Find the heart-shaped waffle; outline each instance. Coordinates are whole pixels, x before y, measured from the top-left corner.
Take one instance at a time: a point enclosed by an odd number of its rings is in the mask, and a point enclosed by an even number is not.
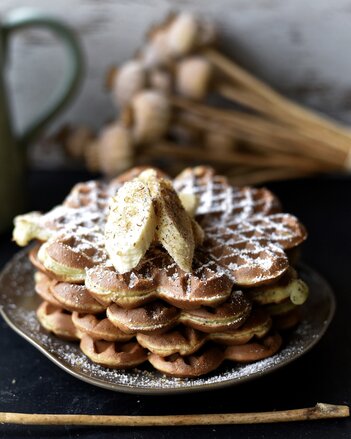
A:
[[[103,366],[113,368],[131,368],[143,363],[147,360],[147,351],[140,346],[137,342],[133,341],[124,343],[103,341],[104,340],[95,340],[88,335],[84,335],[81,340],[80,347],[83,353],[94,362]]]
[[[89,293],[85,286],[83,285],[72,284],[64,282],[51,283],[50,290],[53,295],[60,303],[64,308],[73,311],[77,311],[83,313],[88,313],[95,314],[103,312],[105,309],[105,307],[95,300]]]
[[[226,360],[237,362],[251,362],[261,360],[275,354],[280,348],[282,341],[281,337],[277,334],[267,336],[258,342],[254,342],[236,346],[229,346],[224,349],[216,345],[206,345],[192,355],[182,356],[178,354],[174,354],[167,357],[163,357],[152,353],[148,355],[146,351],[136,342],[120,343],[95,340],[88,335],[84,335],[81,340],[80,346],[82,351],[91,361],[107,367],[116,368],[123,368],[132,367],[141,364],[147,360],[151,363],[154,368],[166,375],[183,378],[189,378],[204,375],[216,369]]]
[[[57,336],[64,339],[69,340],[78,340],[81,335],[79,331],[75,326],[72,321],[72,315],[61,308],[53,305],[48,302],[43,301],[37,310],[37,317],[40,323],[47,331],[52,332]]]
[[[300,311],[298,307],[295,308],[285,313],[278,315],[273,316],[274,326],[277,330],[282,331],[288,330],[295,327],[300,321],[301,319]]]
[[[154,368],[167,375],[184,378],[195,377],[206,374],[218,368],[221,363],[226,360],[237,362],[252,362],[264,359],[273,355],[279,350],[282,340],[279,334],[275,334],[267,336],[258,342],[254,342],[241,345],[231,346],[226,347],[224,350],[215,345],[207,345],[193,354],[188,356],[182,356],[178,354],[174,354],[168,357],[162,357],[156,354],[150,354],[148,359]]]
[[[50,282],[48,282],[48,277],[44,274],[40,272],[36,272],[34,277],[35,281],[35,290],[38,295],[45,301],[56,307],[61,308],[62,306],[58,300],[53,296],[49,288]]]
[[[147,351],[143,348],[135,341],[129,341],[125,334],[119,334],[118,340],[106,341],[101,339],[97,340],[90,336],[86,330],[89,325],[81,322],[77,325],[73,324],[73,317],[71,313],[65,311],[61,308],[56,307],[45,301],[39,307],[37,311],[37,317],[42,326],[48,331],[53,333],[60,338],[75,341],[81,339],[80,348],[93,361],[106,367],[125,368],[134,367],[144,362],[147,358]],[[96,335],[101,332],[102,327],[97,331],[96,326],[92,333]],[[82,333],[77,326],[82,326],[84,330]],[[101,335],[105,335],[104,329]],[[77,324],[77,318],[75,323]]]
[[[43,299],[56,306],[61,307],[69,311],[77,311],[81,313],[97,314],[105,311],[105,307],[95,300],[89,293],[85,287],[86,286],[63,282],[59,282],[46,276],[45,274],[37,272],[35,275],[35,287],[36,291]]]
[[[211,340],[212,336],[203,334],[190,328],[184,328],[183,333],[183,345],[179,337],[179,332],[172,335],[164,340],[163,347],[171,353],[172,340],[177,351],[183,352],[183,356],[178,353],[163,356],[153,353],[149,354],[137,341],[127,340],[121,333],[115,340],[106,340],[93,338],[98,334],[106,336],[106,328],[97,330],[99,322],[96,316],[90,316],[96,321],[87,323],[78,313],[71,314],[44,301],[39,307],[37,311],[38,320],[45,329],[66,340],[76,340],[81,339],[80,346],[83,353],[92,361],[103,366],[113,368],[130,368],[141,364],[148,360],[157,369],[163,373],[177,377],[193,377],[203,375],[215,369],[225,360],[240,362],[250,362],[265,358],[274,354],[279,348],[281,344],[281,339],[279,335],[267,336],[261,341],[229,346],[224,349],[216,345],[203,346],[207,337]],[[158,348],[154,346],[154,350],[161,352],[162,341],[158,340]],[[89,333],[89,325],[93,330],[93,337]],[[147,345],[153,345],[149,339]],[[239,336],[240,342],[244,340]],[[112,332],[107,336],[112,337]],[[188,337],[184,336],[188,332]]]
[[[203,246],[196,251],[192,273],[184,273],[178,268],[162,248],[158,248],[156,254],[151,250],[135,270],[125,275],[117,275],[105,250],[104,243],[104,233],[109,197],[114,194],[120,183],[117,179],[109,184],[93,182],[78,184],[62,204],[45,215],[29,214],[17,218],[14,237],[21,245],[33,238],[46,241],[40,248],[38,258],[40,265],[58,280],[76,283],[86,283],[87,288],[104,304],[115,300],[119,306],[134,307],[158,297],[180,307],[193,308],[203,305],[217,306],[228,298],[233,285],[250,287],[272,282],[277,279],[288,269],[289,263],[285,251],[298,246],[306,237],[306,232],[295,217],[287,214],[277,214],[279,204],[274,196],[266,189],[238,188],[230,186],[224,177],[216,176],[210,168],[199,167],[185,171],[173,181],[176,188],[199,196],[199,206],[196,212],[196,218],[204,229],[206,239]],[[154,262],[161,259],[163,264],[153,266]],[[146,268],[149,263],[153,270]]]
[[[192,354],[200,349],[205,343],[207,339],[207,335],[190,327],[179,325],[178,327],[163,334],[137,334],[137,340],[140,345],[152,352],[163,357],[172,355],[177,353],[183,356]]]
[[[193,310],[181,310],[163,302],[159,301],[155,301],[142,307],[131,309],[126,309],[118,307],[115,303],[108,307],[106,313],[109,320],[116,326],[124,332],[130,334],[152,334],[165,332],[179,323],[207,333],[231,330],[237,328],[243,324],[250,314],[251,308],[251,304],[244,296],[242,292],[238,291],[232,293],[230,300],[216,308],[207,308],[203,307]]]
[[[213,259],[230,273],[236,285],[249,286],[263,284],[277,278],[285,272],[289,265],[285,251],[298,246],[307,236],[305,229],[293,215],[276,213],[280,211],[280,204],[274,195],[266,189],[256,189],[248,187],[239,188],[231,186],[224,177],[214,175],[212,168],[200,167],[185,169],[174,181],[174,185],[177,190],[197,195],[199,199],[199,205],[197,211],[197,218],[204,230],[206,239],[204,246]]]
[[[211,226],[217,223],[221,224],[229,222],[235,218],[237,222],[253,217],[270,215],[274,213],[280,212],[281,207],[279,201],[271,192],[264,188],[257,189],[250,187],[243,187],[241,188],[230,185],[224,176],[216,175],[212,167],[199,166],[194,168],[187,168],[176,177],[173,182],[175,189],[179,192],[194,194],[198,197],[198,205],[196,213],[202,226],[208,224]]]
[[[129,335],[123,332],[111,323],[109,319],[104,315],[83,314],[76,312],[72,312],[72,321],[74,325],[81,334],[86,334],[97,340],[113,341],[117,341],[121,342],[128,341],[133,337],[133,335]]]
[[[155,299],[160,298],[173,305],[183,309],[193,309],[203,305],[210,306],[216,306],[229,298],[232,289],[233,283],[220,267],[202,251],[198,250],[195,255],[192,273],[186,273],[178,267],[168,254],[153,246],[148,252],[137,268],[128,273],[120,275],[114,269],[101,266],[94,267],[87,270],[85,284],[92,295],[100,302],[108,306],[113,302],[124,308],[132,308],[142,305]]]
[[[261,338],[265,336],[271,328],[272,321],[268,314],[260,310],[256,310],[250,316],[244,324],[237,329],[220,332],[209,333],[207,334],[186,326],[181,325],[163,334],[137,334],[137,339],[138,343],[153,353],[163,357],[172,355],[177,353],[183,356],[190,355],[200,349],[206,342],[211,341],[226,345],[240,345],[248,343],[254,337]]]

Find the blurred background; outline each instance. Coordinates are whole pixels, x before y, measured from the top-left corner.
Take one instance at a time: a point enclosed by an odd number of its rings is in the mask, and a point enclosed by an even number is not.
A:
[[[72,181],[98,175],[112,177],[135,164],[155,164],[174,174],[186,166],[202,163],[213,165],[237,184],[256,184],[337,171],[343,173],[351,168],[351,83],[351,58],[348,54],[351,43],[351,0],[286,1],[274,0],[222,0],[215,2],[157,0],[141,1],[80,0],[47,2],[43,0],[0,0],[0,24],[11,12],[23,7],[39,11],[66,24],[77,39],[84,57],[84,73],[68,103],[39,133],[24,142],[29,158],[29,169],[88,170],[91,174],[75,176]],[[24,28],[8,37],[7,57],[2,59],[2,71],[6,85],[13,126],[11,133],[3,135],[3,150],[10,151],[9,142],[20,144],[12,132],[20,133],[46,106],[62,83],[67,71],[68,59],[64,44],[47,29]],[[205,43],[197,42],[180,54],[150,65],[150,57],[153,47],[164,49],[164,32],[176,22],[167,23],[146,38],[147,33],[153,25],[163,23],[171,11],[190,13],[197,18],[196,38],[206,36],[206,22],[215,28],[216,37]],[[143,76],[147,77],[142,86],[124,102],[120,95],[130,86],[132,79],[123,80],[122,70],[133,63],[138,52]],[[3,177],[0,185],[8,200],[12,188],[25,174],[26,166],[21,165],[14,175]],[[153,115],[144,124],[144,129],[154,122],[167,125],[165,129],[156,126],[157,133],[140,134],[138,126],[139,108]],[[188,87],[199,87],[194,78],[203,77],[207,88],[200,96],[194,96]],[[184,28],[179,27],[174,43],[185,44]],[[304,110],[303,106],[332,118],[329,122]],[[24,209],[23,205],[11,208],[7,218]],[[151,89],[153,94],[144,96],[137,105],[134,98]],[[151,78],[154,73],[158,86],[153,85]],[[5,155],[1,157],[2,162],[10,163]],[[14,190],[20,194],[20,185]]]
[[[51,128],[59,127],[64,122],[83,124],[98,128],[115,115],[115,110],[110,96],[103,87],[105,73],[108,67],[128,60],[142,43],[145,33],[152,23],[161,21],[169,10],[187,10],[195,12],[213,21],[218,26],[223,51],[286,95],[336,118],[351,123],[351,59],[349,55],[351,39],[351,0],[321,0],[309,2],[302,0],[257,0],[250,2],[243,0],[221,0],[214,2],[155,0],[144,2],[133,0],[73,0],[60,0],[53,2],[42,0],[0,0],[0,15],[4,14],[17,7],[32,7],[43,10],[65,21],[78,33],[87,61],[86,76],[79,94],[72,104],[56,120]],[[42,108],[63,72],[65,65],[63,49],[48,32],[34,30],[27,30],[15,36],[11,44],[11,66],[9,76],[16,126],[21,129],[33,114]]]

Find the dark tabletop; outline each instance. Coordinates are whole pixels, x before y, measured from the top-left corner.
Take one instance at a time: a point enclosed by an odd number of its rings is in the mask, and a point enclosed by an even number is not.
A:
[[[322,341],[311,351],[297,361],[275,373],[249,383],[223,390],[192,394],[168,396],[138,396],[112,392],[95,387],[80,381],[67,374],[52,363],[26,341],[16,334],[0,319],[0,411],[43,413],[72,413],[145,415],[267,411],[313,406],[317,402],[351,405],[351,290],[348,277],[351,273],[351,178],[334,176],[275,183],[268,186],[282,199],[285,210],[297,215],[309,229],[310,236],[304,247],[304,260],[323,274],[333,287],[337,298],[337,310],[334,320]],[[285,424],[200,427],[130,428],[40,427],[0,426],[0,438],[98,438],[107,437],[129,438],[180,437],[202,438],[206,435],[213,437],[268,438],[351,438],[351,419],[341,420],[314,421]],[[30,210],[46,210],[59,203],[75,182],[89,178],[86,174],[75,172],[55,172],[33,172],[28,180]],[[0,237],[0,265],[4,265],[17,249],[10,241],[10,234]]]

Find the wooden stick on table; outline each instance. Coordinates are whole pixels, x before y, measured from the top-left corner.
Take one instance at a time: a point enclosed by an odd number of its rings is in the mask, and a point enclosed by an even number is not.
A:
[[[268,412],[246,413],[210,414],[178,415],[148,416],[110,415],[85,415],[77,414],[73,415],[55,414],[0,413],[0,423],[30,425],[79,425],[102,426],[172,426],[205,425],[244,424],[285,422],[337,418],[349,416],[349,407],[344,405],[334,405],[321,403],[317,403],[315,407],[299,409]]]

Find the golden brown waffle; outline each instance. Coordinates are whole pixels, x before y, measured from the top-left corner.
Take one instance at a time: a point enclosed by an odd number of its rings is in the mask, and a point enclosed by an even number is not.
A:
[[[178,341],[178,351],[184,350],[183,356],[176,354],[160,356],[154,353],[149,354],[137,341],[128,341],[125,335],[121,333],[113,340],[94,339],[94,336],[100,335],[105,336],[107,331],[108,337],[113,336],[106,325],[106,319],[99,321],[95,316],[91,315],[89,321],[75,313],[71,314],[44,301],[39,307],[37,311],[38,320],[45,329],[64,339],[71,340],[81,339],[80,346],[83,353],[95,363],[112,368],[128,368],[137,366],[148,360],[157,369],[166,374],[179,377],[188,377],[199,376],[210,372],[215,369],[225,360],[244,362],[255,361],[274,354],[279,349],[281,341],[278,335],[266,337],[260,342],[229,346],[223,350],[220,346],[212,345],[202,347],[205,341],[206,335],[186,327],[182,334],[192,331],[193,335],[188,334],[187,338],[182,338],[187,342],[181,345],[179,335],[173,334],[174,342]],[[170,352],[172,341],[172,334],[168,339],[168,352]],[[189,344],[193,344],[193,353],[189,347]],[[91,327],[93,336],[89,334]],[[103,323],[98,330],[99,323]]]
[[[290,298],[287,298],[276,304],[272,304],[266,305],[262,308],[270,315],[274,317],[276,316],[280,316],[285,314],[296,309],[297,307],[298,306],[291,302]]]
[[[295,327],[300,321],[301,320],[300,311],[297,307],[287,312],[282,314],[276,315],[273,318],[274,322],[274,326],[277,330],[281,331],[288,330]]]
[[[124,343],[103,341],[102,340],[96,341],[88,335],[84,335],[81,340],[80,347],[83,353],[94,362],[103,366],[113,368],[131,368],[143,363],[147,360],[147,351],[140,346],[136,341],[132,341]]]
[[[232,301],[210,311],[204,308],[182,313],[179,309],[160,302],[154,302],[142,308],[137,308],[129,311],[118,307],[114,305],[107,310],[108,320],[105,315],[100,318],[88,313],[104,312],[104,307],[94,301],[89,295],[83,286],[58,282],[41,273],[36,273],[36,289],[41,296],[57,308],[79,312],[74,312],[72,316],[73,323],[80,332],[89,334],[92,338],[113,341],[126,341],[132,337],[126,334],[147,333],[156,333],[163,332],[180,322],[197,328],[206,332],[212,332],[218,330],[227,330],[243,323],[249,314],[251,307],[241,294],[233,295]],[[56,329],[56,333],[61,332]]]
[[[87,335],[82,336],[80,346],[82,351],[90,360],[101,365],[112,368],[121,368],[132,367],[141,364],[147,360],[152,364],[154,368],[167,375],[184,378],[188,378],[200,376],[208,373],[216,369],[226,360],[237,362],[253,362],[266,358],[275,354],[280,348],[282,341],[281,337],[277,334],[273,334],[262,339],[261,341],[223,348],[216,345],[206,345],[192,355],[187,356],[183,356],[176,354],[164,357],[152,353],[148,355],[146,351],[136,342],[119,343],[115,342],[98,341]]]
[[[279,201],[271,192],[264,188],[257,189],[250,187],[243,187],[241,188],[230,185],[226,177],[215,174],[213,168],[203,166],[199,166],[194,168],[187,168],[176,177],[173,182],[175,189],[179,192],[195,194],[198,198],[198,207],[196,213],[202,225],[209,225],[226,223],[234,218],[239,222],[254,217],[270,215],[274,213],[280,212],[281,208]]]
[[[81,350],[93,361],[106,367],[123,368],[127,368],[134,367],[144,362],[147,358],[147,351],[143,348],[135,341],[127,341],[129,337],[119,333],[118,342],[113,342],[101,340],[96,340],[87,334],[91,331],[80,331],[73,323],[72,314],[60,308],[54,306],[44,300],[37,310],[37,317],[42,326],[48,331],[53,333],[60,338],[75,341],[81,339]],[[96,335],[104,332],[104,324],[97,329],[96,326],[92,332]],[[80,321],[80,326],[85,330],[88,326]]]
[[[33,265],[36,268],[42,273],[44,273],[47,277],[52,278],[54,278],[52,273],[48,272],[45,268],[43,264],[39,261],[38,256],[38,252],[40,247],[40,243],[32,248],[31,248],[28,255],[29,255],[29,259],[30,261]]]
[[[175,180],[175,184],[179,189],[199,195],[200,203],[196,213],[196,218],[202,225],[208,238],[200,252],[206,263],[212,264],[211,270],[229,278],[232,283],[245,286],[251,286],[271,282],[281,276],[288,268],[289,264],[285,251],[298,246],[306,237],[306,232],[295,217],[285,214],[276,214],[278,204],[274,196],[267,189],[236,188],[229,185],[223,177],[216,176],[207,168],[200,167],[184,172]],[[104,247],[104,226],[106,219],[108,199],[116,190],[119,184],[116,180],[109,185],[93,182],[82,183],[74,188],[63,204],[45,215],[33,214],[17,220],[15,235],[21,244],[32,238],[48,241],[41,246],[38,257],[40,263],[59,280],[84,284],[87,268],[114,269]],[[18,239],[20,227],[22,239]],[[25,224],[30,225],[24,233]],[[119,281],[126,282],[122,275]],[[159,285],[158,290],[164,289]],[[152,276],[157,277],[155,271]]]
[[[133,308],[159,298],[180,308],[187,309],[197,308],[202,305],[215,306],[227,300],[231,293],[233,283],[220,267],[203,252],[199,250],[195,254],[192,273],[186,273],[179,268],[168,254],[158,248],[153,247],[148,252],[137,268],[128,273],[121,275],[116,273],[115,269],[98,266],[87,270],[85,284],[92,295],[100,302],[107,306],[114,302],[118,305],[125,308]]]
[[[85,286],[81,285],[72,284],[64,282],[53,282],[50,287],[50,290],[53,295],[60,303],[64,308],[73,311],[77,311],[83,313],[87,313],[96,314],[104,311],[105,307],[95,300],[89,293]]]
[[[229,301],[215,308],[207,308],[203,307],[193,310],[181,310],[177,308],[160,301],[155,301],[142,307],[131,309],[124,309],[114,304],[107,308],[106,314],[110,321],[125,333],[134,334],[138,333],[147,334],[161,333],[166,331],[180,323],[207,333],[231,330],[237,328],[243,324],[250,314],[251,308],[251,303],[244,296],[241,292],[233,292]]]
[[[177,353],[183,356],[185,355],[189,355],[199,350],[206,342],[208,337],[207,334],[203,333],[192,328],[181,325],[163,334],[137,334],[136,338],[140,345],[152,352],[163,357],[175,354]]]
[[[61,338],[69,340],[79,340],[85,333],[97,340],[116,341],[122,342],[129,341],[133,336],[124,333],[113,325],[106,317],[106,315],[97,316],[92,314],[79,314],[77,311],[72,313],[66,310],[59,304],[58,306],[54,305],[49,302],[44,300],[38,308],[37,313],[38,320],[45,329]]]
[[[80,334],[78,330],[73,323],[71,313],[68,313],[64,310],[49,303],[44,300],[37,310],[37,317],[40,323],[47,331],[52,332],[59,337],[68,340],[77,340],[80,338]]]
[[[174,329],[164,334],[142,334],[138,333],[136,337],[140,345],[146,348],[151,352],[163,357],[172,355],[177,353],[183,356],[192,354],[201,348],[206,342],[211,341],[221,344],[228,345],[240,345],[248,343],[254,337],[261,338],[265,336],[271,328],[272,322],[271,318],[261,310],[257,310],[252,313],[244,325],[236,329],[223,332],[207,333],[207,334],[186,326],[181,325]]]
[[[72,312],[72,319],[73,323],[77,329],[81,334],[86,334],[90,336],[95,340],[116,341],[128,341],[134,336],[125,333],[112,324],[105,314],[99,315],[87,314],[83,314],[76,312]]]
[[[62,307],[60,303],[52,294],[48,286],[49,282],[48,281],[48,277],[44,274],[40,272],[36,272],[34,277],[35,281],[35,290],[40,297],[45,301],[56,307],[60,308]]]
[[[105,311],[105,307],[98,302],[92,297],[84,286],[80,285],[63,282],[59,282],[53,279],[51,279],[43,273],[38,272],[35,276],[35,288],[38,294],[45,300],[56,306],[61,307],[69,311],[77,311],[81,313],[97,314]]]
[[[197,377],[208,373],[218,368],[223,361],[228,360],[236,362],[252,362],[264,359],[275,354],[280,348],[282,340],[279,334],[274,334],[264,338],[259,342],[255,342],[234,346],[227,346],[224,350],[215,345],[211,346],[206,346],[193,354],[188,356],[183,356],[176,354],[166,357],[162,357],[153,353],[149,355],[148,359],[154,368],[167,375],[178,377]]]
[[[154,241],[137,267],[125,274],[118,274],[106,251],[104,234],[110,199],[122,184],[140,174],[146,168],[135,168],[108,183],[92,181],[76,185],[62,204],[46,214],[33,213],[16,218],[14,238],[21,246],[35,238],[40,244],[30,252],[30,259],[41,273],[36,274],[36,291],[45,300],[36,312],[43,327],[60,337],[72,340],[81,339],[81,350],[93,361],[107,367],[124,368],[137,366],[147,360],[159,371],[172,376],[187,377],[199,376],[212,371],[225,361],[251,362],[273,355],[281,346],[281,337],[276,334],[270,335],[271,326],[286,329],[296,324],[299,318],[297,308],[307,297],[306,287],[289,266],[288,254],[294,254],[307,235],[305,229],[294,216],[280,213],[280,206],[275,196],[266,189],[232,187],[224,177],[217,176],[211,168],[199,167],[185,170],[173,182],[177,191],[199,197],[195,218],[204,231],[205,239],[202,245],[196,248],[191,273],[182,271],[167,252]],[[158,170],[158,176],[166,176]]]

